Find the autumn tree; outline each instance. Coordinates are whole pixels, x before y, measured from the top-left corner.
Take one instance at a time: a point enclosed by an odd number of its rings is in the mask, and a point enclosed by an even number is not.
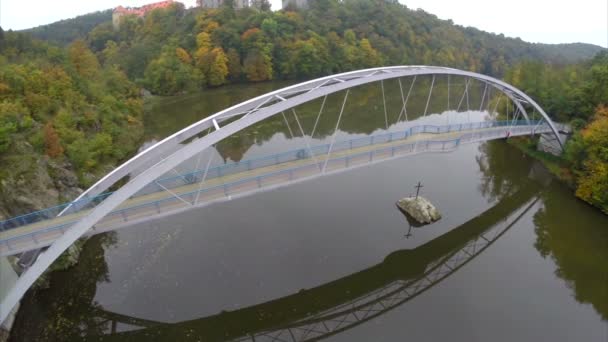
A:
[[[253,50],[248,53],[244,61],[243,69],[246,76],[248,80],[255,82],[260,81],[271,80],[273,71],[272,64],[270,56],[258,50]]]
[[[229,49],[227,54],[228,62],[228,75],[231,80],[236,80],[240,79],[242,73],[242,69],[241,60],[239,53],[234,49]]]
[[[45,149],[46,153],[49,157],[56,158],[62,155],[64,150],[60,142],[59,137],[53,126],[51,122],[48,122],[44,127],[44,137]]]
[[[212,86],[218,86],[222,84],[226,83],[226,78],[229,72],[228,67],[228,59],[222,48],[218,47],[213,49],[209,54],[209,63],[206,75],[205,76],[208,84]]]
[[[177,48],[176,49],[176,54],[179,59],[181,62],[189,65],[192,64],[192,59],[188,52],[184,49],[179,47]]]
[[[567,158],[573,163],[574,170],[577,177],[577,184],[576,195],[582,199],[600,208],[608,214],[608,107],[604,106],[600,106],[596,111],[595,115],[591,123],[569,142],[566,153]]]
[[[98,74],[99,70],[99,63],[97,59],[87,46],[83,40],[75,40],[69,47],[68,51],[71,64],[73,65],[79,75],[85,78],[92,78]]]

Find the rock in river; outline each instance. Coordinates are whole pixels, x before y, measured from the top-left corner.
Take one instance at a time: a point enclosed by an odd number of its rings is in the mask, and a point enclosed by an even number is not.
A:
[[[398,201],[397,204],[398,208],[400,209],[420,223],[423,224],[428,224],[436,221],[440,219],[441,215],[436,207],[429,201],[421,196],[416,197],[406,197]]]

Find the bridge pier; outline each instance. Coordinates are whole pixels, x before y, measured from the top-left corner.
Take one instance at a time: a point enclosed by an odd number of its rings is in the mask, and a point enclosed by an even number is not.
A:
[[[18,275],[9,259],[10,257],[0,257],[0,298],[4,298],[17,281]],[[20,304],[17,304],[8,315],[5,320],[0,322],[0,342],[4,342],[8,341],[9,335],[17,313]]]
[[[540,136],[537,147],[538,150],[544,152],[552,154],[556,156],[562,156],[563,150],[560,143],[557,139],[553,133],[541,133]],[[565,133],[560,132],[560,138],[563,143],[565,143],[569,137],[569,135]]]

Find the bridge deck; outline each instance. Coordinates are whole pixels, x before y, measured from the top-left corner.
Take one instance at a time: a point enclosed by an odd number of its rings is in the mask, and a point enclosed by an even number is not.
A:
[[[471,129],[462,129],[462,124],[458,130],[439,133],[432,132],[442,132],[441,126],[426,126],[418,132],[401,134],[402,138],[392,139],[392,135],[385,142],[373,143],[375,137],[370,137],[370,144],[332,152],[324,173],[323,168],[327,155],[321,155],[278,163],[208,179],[202,185],[197,182],[169,188],[177,197],[165,190],[158,191],[131,198],[120,205],[93,228],[92,234],[116,229],[136,223],[219,201],[225,200],[315,177],[325,173],[335,172],[401,156],[427,152],[448,152],[465,143],[503,138],[507,136],[525,135],[533,133],[542,133],[549,130],[547,126],[521,125],[508,128],[501,125]],[[9,255],[49,245],[74,223],[87,214],[92,209],[88,209],[6,230],[0,233],[0,255]]]

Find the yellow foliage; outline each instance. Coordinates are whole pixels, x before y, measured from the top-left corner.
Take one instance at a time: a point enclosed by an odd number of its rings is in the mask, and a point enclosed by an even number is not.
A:
[[[189,65],[192,64],[192,59],[191,57],[185,49],[179,47],[177,48],[176,49],[176,54],[182,63],[189,64]]]
[[[205,32],[202,32],[198,34],[196,38],[197,44],[198,49],[203,48],[210,49],[211,47],[211,41],[210,36],[209,34]]]
[[[604,106],[597,107],[593,121],[581,132],[586,157],[583,163],[583,169],[579,177],[576,193],[577,196],[586,201],[597,206],[608,213],[608,107]]]

